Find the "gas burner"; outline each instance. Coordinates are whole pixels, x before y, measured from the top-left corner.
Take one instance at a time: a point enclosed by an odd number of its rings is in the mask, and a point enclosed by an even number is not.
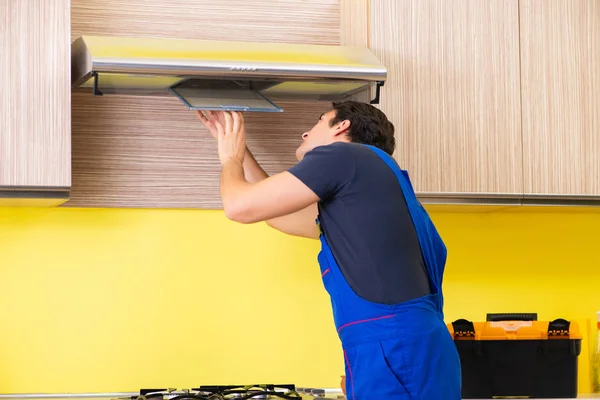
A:
[[[211,395],[222,396],[225,398],[248,399],[267,399],[271,398],[290,399],[297,399],[301,397],[296,391],[295,385],[290,384],[284,385],[262,384],[264,385],[251,385],[239,386],[233,385],[201,386],[192,390],[202,393],[210,393]]]
[[[315,388],[297,388],[296,391],[301,394],[304,394],[309,395],[315,397],[325,397],[326,393],[327,392],[323,389]]]
[[[295,385],[289,384],[280,385],[268,384],[258,384],[256,385],[204,385],[197,388],[177,390],[178,389],[141,389],[139,395],[128,397],[127,400],[228,400],[232,399],[242,400],[275,399],[298,400],[302,399],[301,395],[296,391]]]

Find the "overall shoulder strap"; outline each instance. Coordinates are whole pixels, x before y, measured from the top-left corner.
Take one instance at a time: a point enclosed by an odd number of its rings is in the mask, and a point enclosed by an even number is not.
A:
[[[407,171],[401,169],[393,157],[384,151],[375,146],[369,145],[365,145],[377,154],[394,172],[402,188],[404,195],[409,206],[420,206],[415,193]]]
[[[393,170],[397,178],[404,196],[417,234],[421,249],[428,273],[433,293],[436,297],[437,307],[443,318],[442,310],[443,306],[442,283],[443,276],[447,255],[447,250],[445,245],[429,216],[417,198],[411,183],[407,172],[401,169],[394,159],[384,151],[374,146],[368,145],[366,146],[372,150]]]

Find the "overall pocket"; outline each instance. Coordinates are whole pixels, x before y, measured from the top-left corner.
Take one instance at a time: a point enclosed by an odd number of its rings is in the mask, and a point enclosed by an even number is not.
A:
[[[402,400],[411,398],[403,383],[403,375],[406,368],[403,354],[385,354],[382,345],[378,340],[349,347],[344,351],[347,383],[347,396],[349,400],[390,399]]]

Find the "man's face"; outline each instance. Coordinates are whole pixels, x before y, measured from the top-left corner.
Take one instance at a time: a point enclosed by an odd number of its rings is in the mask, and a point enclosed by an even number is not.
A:
[[[312,128],[312,129],[302,134],[302,139],[303,141],[296,151],[296,156],[298,161],[302,160],[305,154],[318,146],[331,144],[339,133],[340,128],[336,125],[332,127],[329,122],[336,116],[336,110],[331,110],[321,115],[317,123]]]

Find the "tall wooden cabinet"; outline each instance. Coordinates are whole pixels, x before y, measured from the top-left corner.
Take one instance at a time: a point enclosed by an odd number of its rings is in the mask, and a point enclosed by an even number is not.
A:
[[[0,96],[0,204],[55,205],[67,201],[71,184],[71,165],[70,40],[70,0],[20,1],[0,1],[0,85],[2,92]]]
[[[600,196],[600,0],[520,0],[521,31],[522,95],[524,190],[526,196],[550,195],[563,197]]]
[[[381,108],[396,126],[397,158],[401,166],[409,171],[416,191],[423,197],[443,198],[456,196],[464,199],[494,197],[520,197],[523,193],[519,47],[519,0],[374,0],[369,2],[370,12],[370,47],[388,68],[389,78],[384,87]]]
[[[495,197],[527,202],[543,201],[550,202],[600,198],[600,0],[374,0],[369,2],[369,46],[388,67],[389,75],[383,94],[381,107],[395,123],[397,130],[397,159],[411,174],[416,190],[423,199],[434,198],[443,203],[457,197],[460,202],[482,202]]]

